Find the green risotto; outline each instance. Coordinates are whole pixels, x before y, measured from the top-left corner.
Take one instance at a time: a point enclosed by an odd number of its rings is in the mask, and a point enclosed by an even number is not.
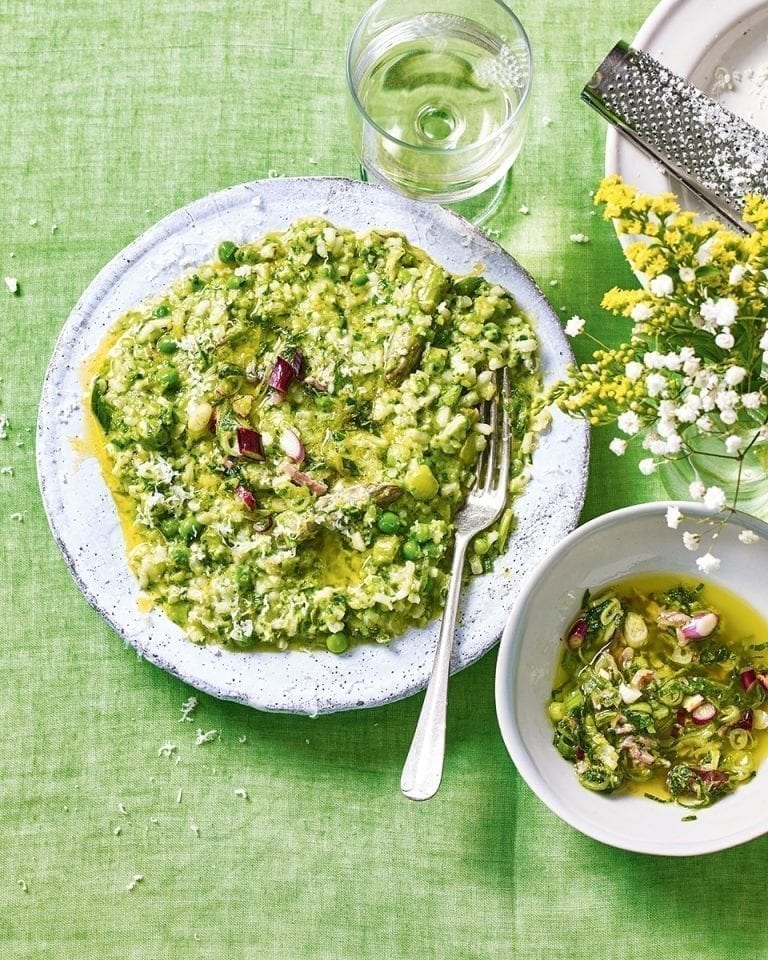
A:
[[[123,315],[92,363],[91,407],[99,426],[100,457],[124,522],[131,565],[144,592],[196,643],[214,642],[239,648],[298,644],[341,652],[353,641],[385,641],[411,627],[425,624],[438,612],[445,593],[455,517],[490,429],[480,411],[495,394],[495,371],[506,365],[512,370],[512,421],[515,444],[511,492],[518,491],[533,443],[532,400],[538,390],[535,333],[508,293],[478,276],[455,278],[399,234],[373,230],[357,234],[311,218],[246,245],[222,242],[216,258]],[[503,548],[514,518],[509,508],[495,529],[475,539],[471,571],[482,574]]]
[[[690,808],[707,806],[751,779],[768,743],[768,626],[752,608],[722,588],[695,582],[678,582],[662,575],[639,577],[586,595],[580,612],[565,638],[549,712],[555,730],[554,743],[561,755],[573,763],[580,783],[588,789],[608,792],[634,784],[655,799],[672,800]]]

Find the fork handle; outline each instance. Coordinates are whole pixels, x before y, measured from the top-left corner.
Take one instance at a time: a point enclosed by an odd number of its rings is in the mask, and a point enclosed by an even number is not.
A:
[[[433,668],[418,721],[401,777],[401,792],[412,800],[425,800],[434,796],[440,786],[444,763],[448,684],[466,549],[470,538],[465,535],[457,534],[455,541],[452,569],[441,629],[435,653]]]

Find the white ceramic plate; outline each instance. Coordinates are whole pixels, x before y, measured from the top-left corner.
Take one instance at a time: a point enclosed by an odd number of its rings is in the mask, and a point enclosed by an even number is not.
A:
[[[768,761],[763,761],[754,780],[708,808],[698,811],[696,821],[681,821],[690,811],[675,804],[659,804],[639,795],[593,793],[579,785],[572,765],[563,759],[552,744],[553,731],[546,711],[563,634],[579,609],[584,591],[643,572],[669,572],[697,576],[696,555],[684,548],[681,529],[705,531],[696,525],[710,516],[701,504],[679,504],[688,519],[679,530],[670,530],[665,521],[666,503],[652,503],[610,512],[578,528],[527,578],[501,640],[496,675],[496,707],[502,735],[517,770],[540,799],[563,820],[590,837],[621,849],[670,856],[698,855],[734,846],[768,831]],[[723,525],[712,550],[721,560],[721,568],[705,578],[745,598],[763,618],[768,619],[768,592],[765,588],[765,571],[768,567],[768,523],[741,514]],[[760,541],[749,546],[737,540],[741,530],[747,528],[758,534]]]
[[[763,131],[768,132],[768,3],[764,0],[663,0],[646,21],[631,45],[648,53],[669,69],[681,76],[729,109]],[[605,163],[606,175],[620,174],[626,182],[647,193],[676,192],[685,209],[703,211],[700,200],[684,189],[658,165],[611,126],[607,134]]]
[[[558,319],[533,280],[507,253],[462,219],[438,207],[409,201],[379,187],[339,178],[280,178],[233,187],[199,200],[166,217],[116,256],[98,275],[77,304],[60,335],[45,380],[38,423],[37,454],[39,480],[50,525],[73,576],[86,598],[139,654],[201,690],[267,710],[314,714],[384,703],[412,694],[427,684],[438,624],[409,632],[387,645],[359,646],[340,656],[322,652],[230,652],[214,646],[196,647],[158,610],[140,613],[138,586],[126,562],[124,542],[116,511],[95,459],[81,457],[76,441],[84,432],[82,365],[123,310],[163,287],[193,265],[214,257],[217,243],[226,238],[240,243],[269,230],[285,228],[301,216],[320,215],[341,226],[357,229],[376,226],[399,230],[452,272],[467,273],[479,262],[489,280],[505,286],[534,322],[540,340],[542,373],[547,384],[562,376],[572,355]],[[576,525],[584,497],[588,454],[587,427],[556,413],[535,454],[531,481],[517,508],[519,525],[496,572],[473,580],[465,596],[453,670],[474,662],[498,640],[523,577]]]

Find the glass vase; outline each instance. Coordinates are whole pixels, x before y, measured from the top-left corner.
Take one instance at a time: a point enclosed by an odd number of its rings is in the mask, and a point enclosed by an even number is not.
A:
[[[695,437],[686,437],[690,446],[695,451],[687,457],[665,462],[660,469],[660,479],[665,490],[673,500],[691,500],[689,488],[694,481],[700,481],[705,487],[718,486],[725,492],[727,505],[732,505],[738,492],[737,509],[764,520],[768,520],[768,442],[755,443],[747,448],[741,461],[735,456],[724,455],[725,449],[721,438],[700,434]],[[750,440],[755,431],[750,431],[747,436]]]

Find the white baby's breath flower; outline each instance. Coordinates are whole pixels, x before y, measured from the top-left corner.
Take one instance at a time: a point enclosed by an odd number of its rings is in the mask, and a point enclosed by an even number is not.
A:
[[[713,427],[713,423],[710,417],[703,415],[697,419],[696,424],[699,430],[703,433],[708,433],[712,431]]]
[[[648,450],[654,456],[664,456],[668,453],[667,441],[657,435],[652,434],[647,436],[643,442],[643,448]]]
[[[667,526],[671,529],[677,529],[683,517],[682,513],[677,505],[671,504],[667,506],[666,515],[666,520]]]
[[[642,363],[638,361],[628,361],[625,366],[625,374],[628,379],[633,382],[637,381],[643,373],[644,368]]]
[[[746,272],[746,267],[742,264],[735,264],[731,269],[728,279],[729,284],[733,286],[739,284],[743,279]]]
[[[647,351],[643,357],[643,363],[647,369],[664,369],[664,356],[657,351]]]
[[[651,318],[653,315],[652,311],[648,305],[644,303],[637,303],[632,309],[630,313],[630,318],[636,323],[641,323]]]
[[[638,433],[640,429],[640,423],[638,415],[633,411],[626,411],[617,417],[617,424],[619,429],[628,436],[632,436]]]
[[[733,336],[730,332],[721,332],[715,338],[715,344],[722,349],[727,350],[732,349],[735,343],[735,340]]]
[[[716,301],[708,298],[701,304],[700,313],[704,323],[704,329],[714,332],[718,327],[727,328],[734,323],[738,311],[738,307],[735,301],[729,298],[720,298]]]
[[[569,336],[573,337],[582,333],[585,325],[585,320],[577,315],[573,315],[567,322],[565,328],[565,333]]]
[[[646,377],[646,388],[650,397],[656,397],[666,389],[667,385],[666,377],[659,373],[653,373]]]
[[[666,274],[662,274],[650,280],[649,289],[653,295],[659,297],[668,297],[674,292],[674,284],[671,276]]]
[[[675,454],[680,452],[683,444],[682,438],[679,434],[675,433],[670,435],[666,438],[667,450],[667,454]]]
[[[707,239],[698,249],[695,255],[695,258],[698,264],[704,265],[710,262],[712,258],[712,249],[717,239],[713,236]]]
[[[718,512],[723,509],[726,503],[726,495],[721,487],[713,485],[706,489],[703,498],[704,506],[708,509],[714,512]]]
[[[707,574],[711,573],[719,569],[721,563],[720,559],[716,557],[709,552],[696,559],[696,564],[698,568],[702,573]]]
[[[693,500],[701,500],[705,496],[706,488],[702,481],[696,480],[689,485],[689,494]]]
[[[735,386],[741,383],[747,376],[747,371],[743,366],[734,365],[726,370],[724,377],[725,383],[729,386]]]
[[[696,273],[694,269],[689,267],[681,267],[679,270],[679,277],[682,282],[687,283],[694,282],[696,278]]]
[[[651,458],[645,458],[639,462],[638,467],[641,473],[647,476],[652,474],[655,472],[657,465],[655,461]]]
[[[692,552],[696,551],[699,547],[701,539],[701,534],[693,533],[689,531],[685,531],[683,534],[683,543],[686,549]]]
[[[727,407],[720,412],[720,418],[722,423],[729,426],[735,424],[738,418],[735,409],[732,407]]]
[[[745,529],[739,533],[738,537],[739,541],[745,544],[753,544],[759,541],[759,536],[753,530]]]
[[[744,438],[736,434],[732,434],[725,437],[724,444],[727,452],[732,455],[737,454],[744,445],[745,441]]]
[[[717,391],[715,398],[716,406],[721,410],[731,409],[735,408],[739,400],[739,394],[733,390],[726,390],[722,389]]]
[[[621,456],[625,454],[628,445],[627,441],[621,438],[614,438],[609,445],[609,449],[617,456]]]
[[[741,395],[741,400],[742,406],[746,409],[757,409],[760,407],[762,400],[761,394],[757,391]]]

